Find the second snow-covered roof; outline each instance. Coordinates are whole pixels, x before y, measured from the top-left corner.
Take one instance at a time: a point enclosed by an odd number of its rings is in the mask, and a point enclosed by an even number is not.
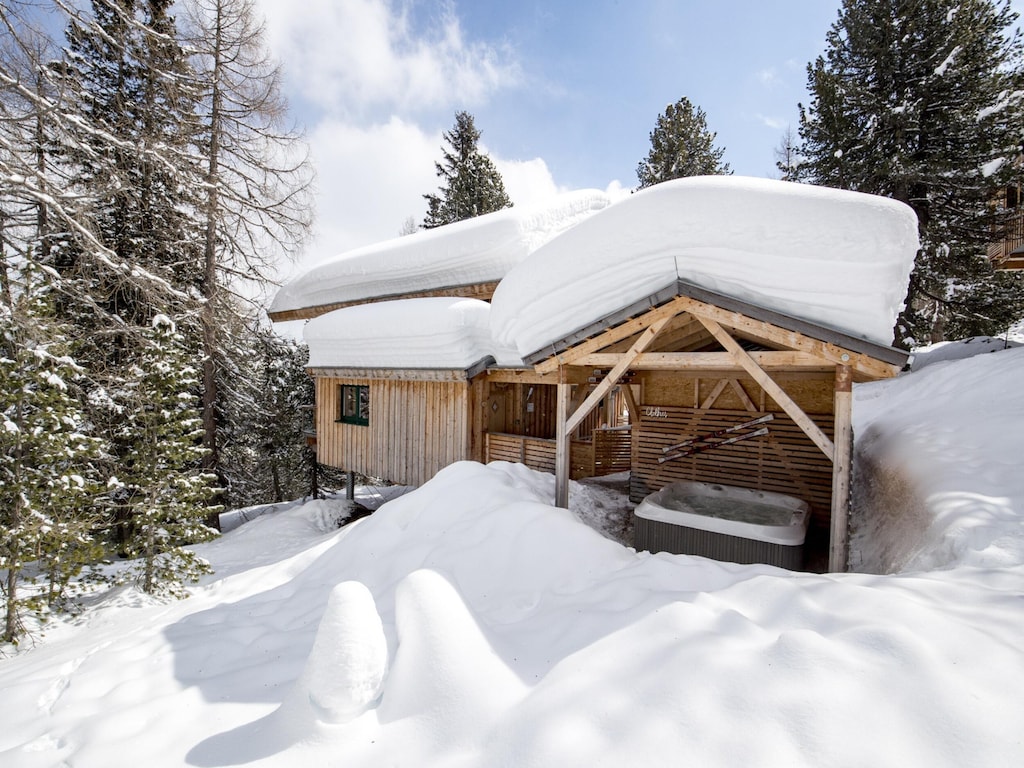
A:
[[[272,319],[279,320],[313,317],[338,306],[450,289],[455,287],[498,282],[512,267],[548,241],[610,204],[609,196],[599,190],[582,190],[560,195],[541,203],[508,209],[382,242],[344,253],[312,268],[283,286],[276,295],[269,310]]]
[[[522,360],[496,347],[491,338],[489,324],[490,304],[476,299],[433,297],[382,302],[339,309],[310,320],[305,326],[303,336],[309,348],[309,368],[468,370],[479,364],[496,360],[499,365],[522,366]]]

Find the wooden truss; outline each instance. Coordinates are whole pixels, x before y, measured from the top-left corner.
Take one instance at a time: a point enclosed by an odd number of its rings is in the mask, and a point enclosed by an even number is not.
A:
[[[633,316],[608,323],[585,338],[576,338],[545,357],[533,360],[537,374],[558,374],[556,504],[567,508],[570,470],[570,437],[574,431],[629,370],[674,370],[692,372],[746,373],[767,393],[833,464],[829,568],[834,571],[844,570],[847,558],[847,531],[852,449],[852,382],[891,377],[899,371],[899,352],[881,347],[886,354],[874,357],[869,345],[839,334],[752,307],[750,312],[739,311],[734,299],[729,309],[691,295],[678,295]],[[829,438],[772,377],[779,372],[834,371],[834,439]],[[579,381],[579,368],[608,370],[582,403],[575,407],[570,398],[573,381]],[[716,345],[724,351],[701,351]],[[721,387],[728,386],[729,378],[722,379]],[[749,352],[744,345],[760,348]]]

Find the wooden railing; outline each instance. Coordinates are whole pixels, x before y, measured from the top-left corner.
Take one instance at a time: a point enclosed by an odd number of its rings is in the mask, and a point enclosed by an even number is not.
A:
[[[1024,269],[1024,253],[1013,253],[1019,249],[1024,250],[1024,213],[1019,213],[1007,221],[1005,231],[1002,239],[988,244],[987,252],[988,257],[995,269]]]
[[[630,470],[631,444],[631,434],[630,427],[620,427],[595,429],[590,440],[573,440],[571,444],[571,475],[574,479],[605,475]],[[556,460],[556,440],[503,433],[487,433],[485,437],[486,461],[508,461],[521,463],[539,471],[554,473]]]

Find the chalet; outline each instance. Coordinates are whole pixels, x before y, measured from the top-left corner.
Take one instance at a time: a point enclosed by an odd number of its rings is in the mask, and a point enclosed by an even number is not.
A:
[[[629,469],[632,501],[680,479],[707,480],[799,497],[809,505],[817,525],[830,531],[830,570],[845,569],[852,438],[851,384],[896,375],[907,356],[888,345],[917,248],[916,220],[907,206],[872,196],[765,180],[712,177],[666,183],[573,217],[571,224],[506,264],[494,287],[474,294],[455,268],[416,291],[418,276],[396,289],[386,281],[360,299],[342,276],[332,286],[329,268],[302,288],[293,284],[275,319],[323,313],[305,329],[317,388],[318,452],[322,463],[404,483],[420,484],[453,460],[515,460],[556,475],[557,504],[568,505],[569,478]],[[394,242],[414,261],[414,236]],[[424,249],[437,249],[446,238],[436,229]],[[432,296],[426,292],[458,287],[456,296]],[[487,238],[479,231],[473,247],[486,250]]]

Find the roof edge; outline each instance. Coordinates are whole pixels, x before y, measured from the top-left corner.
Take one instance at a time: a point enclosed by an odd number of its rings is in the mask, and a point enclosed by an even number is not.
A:
[[[862,354],[894,366],[903,367],[909,358],[909,352],[889,346],[882,345],[840,330],[821,325],[710,290],[681,279],[677,279],[664,288],[659,290],[569,334],[561,339],[524,356],[524,363],[535,365],[549,358],[563,353],[581,342],[679,297],[691,298],[760,321]]]

